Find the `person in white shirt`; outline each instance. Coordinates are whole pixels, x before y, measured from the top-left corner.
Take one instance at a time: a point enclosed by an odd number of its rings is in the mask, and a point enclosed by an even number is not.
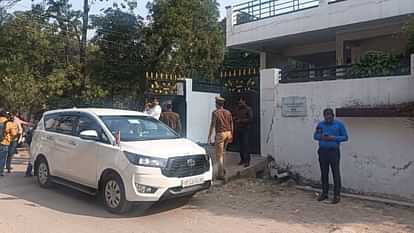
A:
[[[159,120],[160,116],[161,116],[162,110],[161,106],[160,106],[158,98],[153,98],[152,102],[148,104],[145,106],[145,110],[144,112],[149,115],[158,120]]]

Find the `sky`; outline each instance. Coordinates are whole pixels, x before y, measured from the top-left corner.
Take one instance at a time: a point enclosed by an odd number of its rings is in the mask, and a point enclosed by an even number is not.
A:
[[[220,5],[220,19],[224,18],[226,14],[225,7],[230,5],[234,5],[240,3],[246,2],[248,0],[217,0]],[[98,14],[100,13],[100,9],[112,5],[113,1],[114,0],[109,0],[109,2],[101,2],[98,0],[94,0],[91,9],[91,14]],[[32,2],[32,0],[22,0],[22,1],[15,5],[12,9],[12,11],[17,10],[29,10],[31,6]],[[147,5],[148,0],[138,0],[138,10],[137,8],[136,12],[141,15],[144,19],[147,14],[146,3]],[[69,1],[75,9],[81,9],[83,5],[83,0],[69,0]],[[34,0],[33,2],[37,3],[42,1],[40,1]]]

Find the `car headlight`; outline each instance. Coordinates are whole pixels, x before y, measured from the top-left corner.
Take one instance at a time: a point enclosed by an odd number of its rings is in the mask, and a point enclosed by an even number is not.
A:
[[[129,161],[130,162],[135,165],[141,166],[154,167],[165,168],[167,164],[167,159],[152,157],[144,156],[129,152],[125,151],[124,152],[124,153]]]

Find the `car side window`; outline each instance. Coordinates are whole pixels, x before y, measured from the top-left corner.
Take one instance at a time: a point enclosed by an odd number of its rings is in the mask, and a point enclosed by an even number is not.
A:
[[[44,122],[44,126],[46,131],[51,131],[55,132],[56,130],[57,124],[58,126],[59,120],[58,122],[59,116],[57,115],[53,115],[49,116],[45,116]]]
[[[76,136],[80,136],[80,134],[82,131],[89,130],[93,130],[97,131],[98,135],[101,140],[101,141],[106,143],[109,142],[109,141],[102,129],[100,125],[93,119],[89,117],[85,116],[80,116],[79,118],[77,127],[76,132]]]
[[[61,116],[60,118],[59,116],[58,122],[56,128],[56,132],[69,135],[73,135],[75,123],[76,123],[76,116]]]
[[[100,128],[99,126],[96,122],[96,121],[88,117],[84,116],[80,116],[78,123],[77,129],[76,131],[76,135],[79,136],[79,135],[82,131],[89,130],[96,130],[98,133]]]

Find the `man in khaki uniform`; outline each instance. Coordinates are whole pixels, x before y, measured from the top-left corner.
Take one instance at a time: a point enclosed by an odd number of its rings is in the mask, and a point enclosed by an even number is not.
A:
[[[212,140],[213,128],[215,131],[215,152],[217,157],[218,163],[218,175],[217,179],[225,180],[224,157],[224,153],[228,143],[232,142],[233,136],[233,122],[232,115],[229,110],[224,109],[225,98],[220,97],[216,97],[216,110],[212,113],[212,117],[209,132],[208,139],[208,143],[212,145]]]
[[[0,176],[4,176],[4,170],[5,164],[8,154],[9,147],[12,141],[17,137],[18,133],[18,129],[17,125],[16,125],[8,114],[4,112],[0,112],[0,124],[4,124],[4,128],[1,142],[0,143]]]
[[[161,121],[167,125],[181,135],[182,128],[181,123],[180,115],[179,114],[172,111],[173,107],[171,103],[167,103],[169,104],[166,104],[166,108],[164,112],[161,113],[160,121]]]

